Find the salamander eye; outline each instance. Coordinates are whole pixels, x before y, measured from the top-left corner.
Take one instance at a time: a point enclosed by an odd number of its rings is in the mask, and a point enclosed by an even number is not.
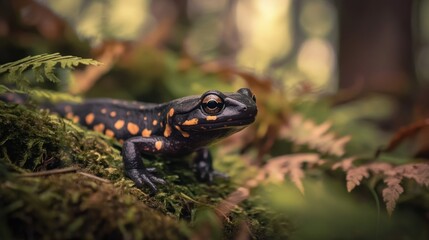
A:
[[[214,94],[209,94],[203,98],[201,106],[203,111],[208,114],[215,114],[220,112],[224,107],[224,103],[222,99],[218,95]]]

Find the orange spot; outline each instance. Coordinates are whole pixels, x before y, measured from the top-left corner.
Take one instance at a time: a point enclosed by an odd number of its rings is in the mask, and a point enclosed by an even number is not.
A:
[[[127,125],[127,129],[130,133],[134,135],[138,133],[139,131],[139,126],[131,122],[130,121]]]
[[[68,112],[66,115],[67,120],[68,119],[72,119],[74,115],[73,114],[72,112]]]
[[[99,111],[103,114],[106,114],[107,113],[107,109],[105,108],[103,108]]]
[[[115,111],[111,111],[113,112],[110,112],[110,116],[112,117],[116,117],[117,113]]]
[[[93,113],[88,114],[85,118],[85,122],[87,122],[85,123],[89,125],[93,123],[95,116]]]
[[[105,127],[106,126],[102,123],[101,123],[97,125],[95,125],[93,129],[98,132],[103,132],[103,131]]]
[[[129,112],[128,110],[126,113],[127,116],[130,116],[131,114],[130,110]]]
[[[145,128],[142,132],[142,136],[145,137],[150,137],[152,132],[152,131]]]
[[[172,131],[170,126],[168,123],[165,127],[164,134],[165,137],[169,137],[170,136]]]
[[[155,147],[158,151],[162,148],[163,142],[161,141],[156,141],[155,143]]]
[[[74,116],[72,121],[75,123],[78,123],[80,119],[78,116]]]
[[[190,136],[188,132],[183,131],[179,126],[175,125],[175,127],[182,135],[182,136],[186,138]]]
[[[105,132],[105,136],[106,135],[110,137],[114,137],[114,132],[111,130],[107,129]]]
[[[117,130],[121,129],[124,125],[125,121],[124,123],[124,120],[119,120],[115,122],[114,126]]]
[[[168,117],[172,117],[174,114],[174,108],[171,108],[169,111],[168,115],[170,116]]]
[[[155,126],[157,125],[158,121],[157,120],[153,120],[152,124]]]
[[[161,112],[157,112],[159,113],[156,115],[160,116],[161,114]]]
[[[192,118],[194,119],[186,120],[182,125],[188,126],[195,125],[199,124],[198,123],[198,119],[196,118]]]
[[[208,121],[213,121],[217,119],[217,116],[207,116],[206,119]]]
[[[147,119],[146,115],[143,119],[146,121]]]
[[[117,141],[120,143],[121,144],[125,143],[124,142],[124,140],[121,139]]]

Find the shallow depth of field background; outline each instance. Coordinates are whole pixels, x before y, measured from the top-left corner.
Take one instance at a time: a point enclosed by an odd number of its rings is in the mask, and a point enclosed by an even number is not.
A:
[[[387,145],[390,139],[401,127],[428,118],[429,111],[429,0],[350,0],[346,1],[322,0],[181,0],[177,1],[157,0],[106,0],[100,1],[68,0],[5,0],[0,2],[0,64],[17,60],[26,56],[53,52],[97,59],[105,65],[89,69],[79,68],[73,73],[63,72],[64,82],[54,86],[49,84],[45,87],[86,97],[106,97],[153,102],[161,102],[188,95],[198,95],[208,90],[235,91],[241,87],[250,87],[256,93],[259,111],[257,122],[243,133],[215,146],[214,154],[221,159],[214,164],[218,169],[228,172],[238,186],[244,184],[251,175],[275,157],[301,153],[314,153],[328,162],[327,166],[302,165],[302,189],[293,182],[287,172],[277,181],[266,181],[250,193],[261,206],[276,212],[289,219],[293,224],[292,239],[427,239],[429,226],[429,199],[428,188],[411,180],[403,183],[405,189],[390,217],[381,194],[385,186],[381,175],[373,174],[349,193],[346,187],[346,173],[340,170],[332,170],[331,165],[350,157],[357,158],[356,165],[377,161],[386,162],[395,166],[414,162],[427,163],[429,155],[429,137],[427,129],[421,128],[396,149],[374,160],[374,154],[379,147]],[[329,122],[332,138],[316,130],[318,126]],[[247,167],[234,172],[232,161],[243,161]],[[231,146],[244,152],[230,157]],[[347,136],[347,143],[334,141]]]

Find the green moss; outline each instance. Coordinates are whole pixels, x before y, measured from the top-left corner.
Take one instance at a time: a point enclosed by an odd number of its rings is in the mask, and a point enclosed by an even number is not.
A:
[[[0,193],[2,197],[0,201],[2,212],[2,221],[8,227],[2,236],[13,236],[13,238],[54,239],[106,239],[139,239],[143,237],[162,239],[177,239],[186,238],[178,222],[151,209],[135,197],[110,184],[102,184],[76,174],[66,174],[62,175],[55,175],[43,178],[25,178],[13,177],[0,185]]]

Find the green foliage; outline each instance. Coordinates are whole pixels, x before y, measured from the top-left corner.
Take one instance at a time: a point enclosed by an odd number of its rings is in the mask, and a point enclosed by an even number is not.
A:
[[[48,80],[54,83],[60,82],[60,79],[56,76],[55,71],[57,68],[66,69],[73,69],[80,64],[85,65],[100,65],[99,61],[72,56],[62,56],[57,53],[52,54],[43,54],[34,56],[30,56],[16,61],[4,64],[0,66],[0,77],[5,75],[9,84],[15,84],[18,89],[24,90],[28,89],[31,81],[30,80],[29,75],[35,79],[35,81],[40,83]],[[0,84],[1,91],[10,90],[4,84]]]
[[[64,101],[69,102],[81,102],[82,98],[80,97],[71,95],[67,93],[64,93],[56,91],[52,91],[45,89],[30,89],[32,90],[28,90],[28,95],[32,97],[32,98],[41,102],[41,101],[60,102]]]

